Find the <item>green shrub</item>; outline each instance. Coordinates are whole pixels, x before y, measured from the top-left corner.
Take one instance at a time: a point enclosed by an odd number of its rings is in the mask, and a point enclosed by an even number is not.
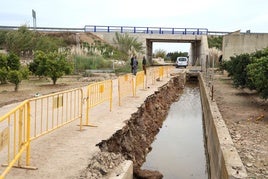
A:
[[[10,70],[19,70],[21,66],[20,62],[20,58],[16,55],[13,53],[9,53],[11,54],[7,55],[7,66],[8,66]]]
[[[247,65],[251,63],[252,61],[250,54],[240,54],[242,55],[238,55],[230,57],[230,61],[225,62],[222,64],[222,68],[224,68],[228,73],[228,75],[232,78],[235,87],[240,87],[244,88],[245,87],[249,87],[250,89],[254,89],[254,87],[248,78],[247,71]]]
[[[11,70],[10,72],[9,70],[8,77],[8,81],[14,84],[15,84],[15,89],[13,90],[18,91],[19,84],[20,84],[23,78],[23,76],[21,72],[17,70]]]
[[[220,67],[221,70],[225,70],[227,71],[229,76],[233,79],[234,85],[237,87],[242,87],[242,88],[246,87],[250,89],[256,89],[259,93],[262,98],[267,99],[268,97],[268,48],[262,50],[260,50],[250,54],[243,54],[231,57],[232,58],[228,61],[223,61]]]
[[[105,59],[101,56],[94,55],[92,56],[75,56],[74,59],[74,63],[75,71],[78,72],[83,72],[87,69],[111,69],[112,67],[112,61]]]
[[[267,57],[263,57],[259,59],[254,60],[254,62],[248,65],[247,68],[248,75],[253,84],[256,88],[256,89],[260,94],[261,97],[265,99],[267,99],[268,97],[268,55]]]
[[[16,31],[10,31],[6,33],[0,33],[0,46],[2,46],[8,50],[8,51],[17,54],[15,55],[31,56],[33,51],[40,50],[46,52],[56,51],[57,50],[61,47],[65,47],[67,45],[66,44],[63,39],[58,37],[47,34],[47,35],[34,31],[30,31],[26,26],[22,26]]]
[[[54,52],[45,53],[41,51],[37,51],[35,54],[33,62],[30,65],[30,69],[33,73],[34,74],[40,76],[46,76],[51,78],[53,82],[54,86],[55,85],[57,80],[63,76],[65,74],[69,74],[72,72],[73,64],[67,60],[67,54]]]
[[[8,73],[7,69],[2,67],[1,69],[0,67],[0,83],[2,84],[6,84],[7,83]]]
[[[208,44],[209,48],[213,48],[214,47],[221,50],[222,48],[222,46],[223,36],[209,36],[208,39]]]

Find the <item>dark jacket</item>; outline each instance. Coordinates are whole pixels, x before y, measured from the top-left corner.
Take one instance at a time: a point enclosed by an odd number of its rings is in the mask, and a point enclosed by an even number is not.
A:
[[[143,59],[142,64],[145,65],[146,65],[146,60],[144,56]]]

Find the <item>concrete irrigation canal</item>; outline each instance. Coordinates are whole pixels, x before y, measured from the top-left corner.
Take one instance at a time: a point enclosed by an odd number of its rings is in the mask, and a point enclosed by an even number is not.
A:
[[[161,172],[165,178],[197,178],[202,179],[208,178],[205,150],[205,144],[203,136],[202,110],[199,89],[197,84],[191,84],[187,83],[178,101],[174,102],[171,106],[166,119],[164,122],[162,127],[151,146],[152,146],[152,151],[147,155],[146,160],[141,169],[157,170]]]
[[[230,178],[243,178],[247,175],[245,169],[237,152],[233,145],[232,141],[219,113],[210,98],[209,93],[206,89],[202,76],[194,74],[199,80],[201,84],[194,87],[186,83],[186,74],[173,77],[167,84],[163,86],[154,94],[148,97],[138,109],[136,113],[133,113],[131,118],[122,129],[114,133],[112,137],[97,144],[103,152],[110,152],[123,155],[123,158],[133,161],[133,177],[136,178]]]

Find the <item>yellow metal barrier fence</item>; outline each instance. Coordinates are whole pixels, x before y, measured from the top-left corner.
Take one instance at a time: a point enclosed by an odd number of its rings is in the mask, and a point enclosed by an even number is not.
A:
[[[163,66],[158,68],[159,74],[158,75],[160,80],[163,80],[164,72],[164,67]]]
[[[15,166],[17,161],[17,166],[23,168],[21,160],[22,155],[26,150],[26,159],[25,163],[26,167],[24,168],[29,168],[30,160],[29,161],[30,155],[30,134],[28,129],[30,128],[30,108],[29,101],[27,100],[0,118],[0,138],[1,136],[0,143],[0,162],[6,166],[3,171],[1,169],[1,174],[0,178],[4,178],[13,166]]]
[[[159,81],[163,79],[163,67],[155,67],[154,70],[155,80],[159,80]]]
[[[134,96],[135,95],[134,86],[134,82],[133,75],[131,74],[128,74],[120,76],[118,78],[118,90],[119,102],[119,106],[121,106],[121,99],[125,96],[130,95]]]
[[[164,66],[164,72],[162,73],[166,74],[166,77],[168,77],[172,68],[172,66]]]
[[[112,89],[113,87],[112,80],[107,80],[105,81],[104,81],[92,84],[87,87],[87,100],[86,117],[86,121],[85,125],[88,126],[95,126],[91,124],[89,124],[89,114],[90,108],[91,108],[108,100],[110,101],[110,112],[112,108]]]
[[[137,73],[135,79],[135,95],[136,97],[136,92],[139,87],[142,87],[140,88],[145,89],[145,83],[144,78],[145,80],[144,75],[144,71],[140,71],[138,72]]]
[[[60,127],[77,119],[80,119],[80,130],[82,130],[82,114],[83,96],[83,92],[81,88],[74,89],[65,91],[30,99],[31,113],[31,140],[37,138],[50,132]]]
[[[7,163],[6,167],[3,172],[2,170],[0,178],[4,178],[13,166],[17,167],[31,169],[38,169],[35,167],[30,167],[30,142],[33,140],[58,128],[79,118],[80,120],[80,131],[82,126],[82,107],[83,93],[82,89],[73,89],[70,90],[43,96],[24,101],[24,102],[0,118],[0,152],[0,162],[3,164]],[[25,166],[22,165],[23,162],[25,162]],[[21,154],[25,152],[25,156]],[[17,162],[17,165],[14,164]]]
[[[149,68],[148,68],[146,76],[146,80],[147,82],[145,83],[150,84],[155,84],[156,78],[156,72],[155,72],[157,68],[158,67],[151,67]]]

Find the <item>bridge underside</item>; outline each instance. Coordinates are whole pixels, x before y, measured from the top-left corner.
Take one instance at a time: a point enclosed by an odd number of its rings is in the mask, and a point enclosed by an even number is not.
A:
[[[149,61],[149,63],[152,63],[153,45],[154,42],[169,43],[189,43],[191,44],[189,54],[189,61],[191,65],[195,65],[199,56],[200,56],[201,40],[196,40],[188,39],[190,40],[184,39],[148,39],[150,38],[146,39],[146,54],[147,58]]]

